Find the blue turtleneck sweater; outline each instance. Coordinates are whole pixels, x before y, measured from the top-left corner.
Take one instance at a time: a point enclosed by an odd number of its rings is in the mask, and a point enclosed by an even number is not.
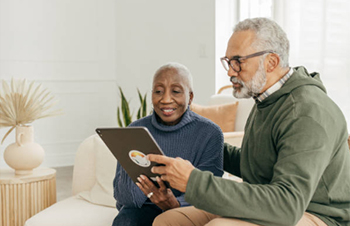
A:
[[[173,126],[168,126],[161,124],[158,120],[155,112],[151,115],[145,117],[132,123],[128,126],[144,126],[148,129],[163,151],[166,156],[173,157],[180,157],[189,161],[198,169],[211,172],[216,176],[222,176],[223,172],[223,136],[221,130],[217,125],[205,118],[187,109],[179,123]],[[116,175],[114,181],[114,196],[117,201],[117,205],[118,211],[122,206],[140,208],[146,202],[147,198],[143,193],[130,178],[120,164],[117,165]],[[190,205],[184,201],[184,193],[174,189],[171,189],[182,207]]]

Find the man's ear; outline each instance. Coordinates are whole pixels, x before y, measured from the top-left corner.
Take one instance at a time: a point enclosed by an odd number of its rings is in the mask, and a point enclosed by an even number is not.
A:
[[[278,54],[272,53],[271,53],[267,56],[266,60],[267,60],[266,70],[267,72],[271,72],[275,70],[278,66],[280,62],[280,58]]]
[[[189,101],[188,105],[191,105],[192,101],[194,97],[194,93],[192,92],[191,91],[189,97]]]

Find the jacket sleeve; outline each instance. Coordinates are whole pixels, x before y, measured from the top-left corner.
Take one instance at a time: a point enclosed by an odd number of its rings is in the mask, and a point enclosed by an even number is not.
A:
[[[321,177],[331,158],[332,153],[331,149],[334,141],[320,124],[311,118],[304,117],[289,122],[285,122],[284,126],[276,131],[276,149],[278,156],[273,168],[273,175],[269,184],[251,184],[244,182],[241,183],[216,177],[207,172],[202,172],[196,169],[191,173],[188,184],[186,189],[185,200],[196,207],[220,216],[240,218],[260,225],[279,226],[295,225],[302,216],[309,204],[315,192]]]
[[[240,155],[241,149],[237,147],[231,145],[227,143],[224,143],[224,170],[236,176],[241,177],[240,166]]]

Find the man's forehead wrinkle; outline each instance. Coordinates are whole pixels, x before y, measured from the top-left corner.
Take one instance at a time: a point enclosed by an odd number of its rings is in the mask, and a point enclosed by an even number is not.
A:
[[[233,33],[228,43],[228,45],[226,55],[229,59],[231,59],[236,56],[242,56],[247,55],[246,53],[252,52],[252,44],[254,41],[256,36],[254,32],[250,30],[246,30],[244,31],[240,31]]]

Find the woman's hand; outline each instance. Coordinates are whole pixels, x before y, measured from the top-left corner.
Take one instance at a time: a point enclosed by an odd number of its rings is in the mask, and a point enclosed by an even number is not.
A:
[[[143,175],[142,175],[136,179],[138,179],[139,183],[135,183],[147,197],[155,204],[164,211],[175,208],[180,207],[180,205],[178,201],[171,190],[171,189],[167,188],[162,180],[158,177],[156,179],[160,187],[159,188],[145,176]]]

